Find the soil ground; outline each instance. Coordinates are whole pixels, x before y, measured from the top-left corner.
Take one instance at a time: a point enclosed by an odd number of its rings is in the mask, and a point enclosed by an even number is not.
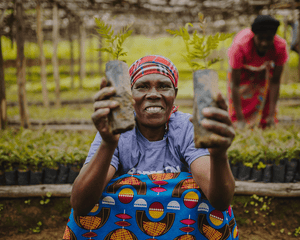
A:
[[[10,240],[14,239],[29,240],[51,240],[62,239],[64,231],[70,212],[70,207],[69,198],[21,198],[17,199],[0,199],[0,239]],[[232,205],[239,229],[240,240],[247,240],[300,239],[300,198],[282,198],[258,197],[254,196],[235,196]],[[296,236],[298,227],[299,234]]]

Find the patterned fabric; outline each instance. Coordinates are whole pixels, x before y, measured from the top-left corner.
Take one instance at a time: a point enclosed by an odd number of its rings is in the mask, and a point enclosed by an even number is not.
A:
[[[174,64],[167,58],[159,55],[150,55],[141,58],[137,60],[130,66],[129,70],[129,74],[131,78],[131,86],[140,78],[143,76],[150,74],[161,74],[169,78],[172,82],[175,88],[177,87],[178,83],[178,71]]]
[[[288,55],[286,47],[286,42],[277,35],[274,38],[274,47],[268,51],[264,57],[260,57],[256,52],[253,39],[254,33],[248,28],[241,31],[235,38],[232,45],[228,50],[229,62],[232,69],[241,69],[241,78],[239,91],[241,96],[242,111],[247,122],[251,125],[256,125],[258,122],[263,128],[266,124],[266,119],[269,113],[269,103],[270,80],[273,75],[275,65],[282,66],[288,59]],[[236,113],[233,105],[231,84],[231,68],[228,74],[228,94],[227,94],[229,105],[228,112],[233,123],[237,121]],[[278,122],[276,118],[274,122]]]
[[[72,210],[66,228],[63,238],[65,240],[95,239],[112,240],[145,240],[149,239],[190,240],[212,239],[217,240],[226,239],[230,240],[239,238],[238,230],[231,206],[225,211],[221,212],[213,208],[207,199],[193,179],[191,174],[187,172],[179,173],[165,173],[146,175],[132,175],[126,174],[110,181],[103,193],[103,195],[99,202],[87,216],[81,216],[75,219]]]

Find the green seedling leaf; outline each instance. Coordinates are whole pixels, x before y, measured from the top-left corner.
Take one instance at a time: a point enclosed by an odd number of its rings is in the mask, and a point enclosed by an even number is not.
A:
[[[179,30],[173,30],[167,29],[167,32],[174,36],[178,36],[182,37],[186,47],[186,53],[184,57],[189,65],[190,65],[191,69],[195,71],[201,69],[206,69],[213,65],[213,64],[223,60],[219,57],[211,59],[207,59],[213,50],[217,49],[220,42],[232,37],[234,33],[224,34],[226,33],[217,33],[214,35],[205,35],[205,30],[207,27],[206,19],[202,13],[198,13],[199,25],[203,32],[203,35],[198,34],[196,29],[190,37],[189,28],[194,26],[190,23],[186,23],[184,27],[180,27]]]
[[[129,30],[129,29],[131,25],[126,26],[117,33],[115,34],[113,29],[111,25],[105,23],[102,19],[98,18],[95,18],[96,28],[96,30],[101,37],[105,39],[109,47],[103,47],[96,50],[109,53],[113,58],[114,59],[119,59],[119,57],[127,55],[122,46],[125,40],[132,34],[132,30]]]

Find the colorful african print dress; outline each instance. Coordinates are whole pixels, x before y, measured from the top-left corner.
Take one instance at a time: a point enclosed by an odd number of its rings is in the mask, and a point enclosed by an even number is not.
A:
[[[266,119],[269,114],[269,107],[270,103],[269,99],[270,85],[270,79],[272,78],[275,65],[282,66],[287,61],[288,57],[285,40],[276,35],[275,34],[273,48],[268,51],[265,56],[261,57],[257,54],[254,44],[254,39],[253,41],[254,34],[251,30],[247,28],[238,33],[228,51],[230,70],[228,74],[228,94],[227,94],[229,106],[229,115],[233,123],[237,121],[236,112],[233,105],[232,94],[232,90],[231,69],[241,69],[241,78],[239,92],[240,91],[242,111],[245,119],[249,125],[259,125],[263,127],[266,125]]]
[[[87,216],[82,216],[74,218],[72,210],[63,238],[65,240],[84,239],[123,240],[148,240],[152,239],[185,240],[196,240],[207,239],[212,240],[231,239],[239,239],[238,230],[231,206],[225,211],[221,212],[213,208],[201,190],[193,180],[191,173],[185,172],[179,173],[162,173],[147,175],[142,175],[136,174],[132,175],[126,174],[111,180],[103,192],[103,196]]]

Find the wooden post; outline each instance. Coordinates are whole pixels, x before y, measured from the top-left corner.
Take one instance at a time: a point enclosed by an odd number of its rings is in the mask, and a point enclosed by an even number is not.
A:
[[[290,66],[287,64],[286,63],[284,67],[283,78],[283,83],[287,83],[289,79],[289,72],[287,68]],[[287,16],[284,16],[284,38],[286,41],[287,43],[287,26],[288,28],[287,21]],[[289,50],[289,47],[288,48]]]
[[[2,53],[1,36],[1,31],[0,34],[0,129],[5,129],[7,125],[7,106],[5,90],[4,67],[3,57]],[[0,19],[0,28],[2,28],[2,26],[6,9],[7,9],[7,4],[4,9],[2,11]]]
[[[90,59],[89,58],[90,66],[90,76],[93,76],[94,74],[94,49],[93,38],[92,35],[89,39],[89,43]]]
[[[37,13],[37,38],[38,44],[40,51],[41,72],[41,77],[42,91],[43,101],[44,107],[48,108],[49,107],[49,103],[47,86],[47,82],[46,65],[46,61],[43,50],[43,40],[42,21],[42,10],[40,5],[40,1],[38,0],[37,3],[36,9]]]
[[[52,34],[53,42],[53,54],[52,58],[53,70],[53,74],[55,82],[55,92],[56,98],[55,105],[56,107],[60,107],[61,103],[60,102],[60,88],[59,69],[57,55],[57,50],[59,39],[59,29],[58,12],[58,8],[57,3],[54,3],[53,8],[53,36]]]
[[[69,19],[68,33],[69,37],[70,47],[70,72],[71,82],[70,86],[71,84],[71,89],[74,89],[74,45],[72,35],[71,19]]]
[[[299,15],[300,8],[298,7],[297,6],[298,12],[298,35],[300,32],[300,13]],[[299,57],[298,68],[298,82],[300,82],[300,59]],[[300,49],[300,41],[299,39],[297,45],[298,43],[298,49]]]
[[[26,95],[26,91],[25,87],[26,85],[26,81],[25,77],[26,73],[25,59],[24,52],[24,28],[23,9],[22,2],[21,0],[17,0],[16,3],[16,32],[17,54],[17,60],[16,58],[17,72],[18,94],[19,106],[21,125],[24,128],[29,128],[30,126],[29,119],[27,102]]]
[[[3,59],[1,41],[1,33],[0,35],[0,127],[1,129],[5,129],[7,124],[7,106],[5,92],[5,85],[4,72]]]
[[[80,38],[79,36],[80,46],[80,54],[79,58],[80,64],[80,77],[79,75],[80,82],[80,86],[78,87],[82,88],[82,83],[86,76],[85,65],[86,65],[85,52],[85,43],[86,35],[84,22],[82,21],[79,26],[79,32]]]

